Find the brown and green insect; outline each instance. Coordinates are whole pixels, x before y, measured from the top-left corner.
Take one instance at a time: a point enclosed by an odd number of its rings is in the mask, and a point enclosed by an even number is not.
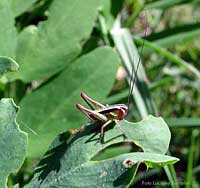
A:
[[[105,127],[107,127],[111,122],[115,122],[115,123],[119,128],[122,132],[125,137],[127,137],[124,131],[121,126],[120,127],[119,121],[124,119],[128,113],[130,105],[130,100],[134,85],[137,79],[137,74],[138,70],[141,60],[141,55],[143,51],[144,45],[144,39],[143,42],[138,61],[136,65],[136,69],[135,70],[133,66],[132,68],[132,72],[130,76],[130,81],[129,85],[130,87],[129,89],[128,100],[127,104],[126,104],[104,105],[96,101],[89,97],[84,93],[81,93],[81,95],[82,99],[86,102],[91,109],[89,109],[79,104],[76,105],[76,107],[88,117],[92,122],[96,122],[98,121],[102,123],[101,127],[101,131],[100,138],[103,139],[104,131]],[[146,29],[145,31],[145,37],[146,35]]]
[[[101,129],[100,139],[102,140],[103,138],[105,126],[106,128],[111,122],[115,122],[125,137],[127,137],[124,131],[121,126],[120,127],[119,121],[124,119],[128,113],[130,104],[130,100],[134,85],[136,81],[137,77],[137,72],[139,67],[140,61],[140,59],[139,59],[137,64],[136,71],[133,67],[130,82],[130,86],[129,91],[128,100],[127,104],[120,104],[108,105],[104,105],[87,96],[85,93],[81,93],[81,95],[82,99],[86,102],[91,109],[89,109],[79,104],[76,105],[77,108],[83,113],[93,122],[98,122],[96,121],[102,122]],[[134,80],[133,78],[134,75]]]
[[[128,110],[128,106],[124,104],[106,105],[104,105],[92,99],[85,94],[81,92],[81,96],[84,101],[92,108],[90,109],[86,108],[83,106],[79,104],[76,105],[76,107],[88,117],[92,122],[96,122],[98,121],[102,122],[100,138],[103,139],[104,132],[104,128],[114,121],[116,124],[120,129],[125,136],[127,135],[125,133],[118,122],[119,121],[124,119],[127,114]]]

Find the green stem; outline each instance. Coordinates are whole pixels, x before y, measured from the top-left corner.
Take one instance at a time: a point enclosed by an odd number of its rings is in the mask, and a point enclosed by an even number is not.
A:
[[[191,134],[190,145],[189,151],[188,162],[187,168],[186,179],[186,183],[185,188],[190,188],[192,184],[192,172],[193,164],[194,154],[195,142],[195,138],[194,131],[196,130],[192,130]]]
[[[111,46],[111,44],[108,36],[109,32],[107,28],[106,22],[104,16],[100,13],[99,12],[98,17],[99,25],[100,27],[103,39],[106,45]]]
[[[133,8],[132,12],[133,12],[126,22],[125,22],[124,26],[129,28],[134,22],[138,15],[144,7],[144,1],[142,0],[135,0],[132,6],[133,6]]]
[[[177,178],[176,173],[174,167],[174,165],[166,165],[165,167],[164,165],[164,169],[169,181],[170,181],[171,187],[174,188],[178,188],[179,187]]]

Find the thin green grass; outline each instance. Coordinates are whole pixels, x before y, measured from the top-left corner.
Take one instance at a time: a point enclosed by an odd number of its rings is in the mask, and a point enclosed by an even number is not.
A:
[[[195,75],[197,79],[200,79],[200,74],[199,70],[195,68],[192,64],[190,64],[182,59],[178,56],[159,46],[151,42],[147,41],[145,41],[144,45],[155,52],[163,56],[169,60],[173,63],[174,63],[179,66],[180,69],[186,73],[191,73]],[[139,37],[134,37],[134,41],[139,45],[142,45],[143,43],[143,39],[137,38]]]
[[[158,1],[154,1],[150,3],[146,4],[145,8],[148,9],[164,9],[175,6],[176,5],[186,3],[190,3],[194,1],[195,0],[168,0],[162,1],[164,0],[160,0]]]
[[[194,131],[196,130],[192,130],[191,135],[190,144],[189,153],[187,167],[185,184],[185,188],[191,188],[192,186],[192,181],[193,177],[192,173],[193,165],[194,154],[195,142],[195,138]]]

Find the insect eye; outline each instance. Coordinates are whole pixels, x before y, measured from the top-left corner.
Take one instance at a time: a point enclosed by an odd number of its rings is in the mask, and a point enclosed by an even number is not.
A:
[[[129,108],[125,107],[122,109],[126,112],[124,113],[127,113],[128,109]]]

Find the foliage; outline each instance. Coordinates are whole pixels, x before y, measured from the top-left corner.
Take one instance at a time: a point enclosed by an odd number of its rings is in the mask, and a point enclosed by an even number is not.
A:
[[[12,58],[0,56],[0,72],[1,76],[2,74],[7,72],[8,71],[16,71],[18,69],[18,65]]]
[[[66,132],[61,134],[54,140],[49,149],[40,162],[37,168],[35,176],[28,186],[29,187],[98,187],[121,187],[129,184],[132,177],[135,174],[140,163],[145,163],[149,167],[162,166],[167,164],[176,162],[178,158],[163,155],[167,150],[170,137],[170,133],[167,126],[161,118],[155,118],[150,116],[142,121],[134,124],[126,121],[121,121],[120,123],[125,132],[128,136],[127,140],[124,140],[123,136],[117,126],[110,130],[105,134],[103,143],[99,142],[99,134],[96,133],[96,124],[91,124],[70,138],[70,132]],[[137,152],[124,154],[109,159],[98,161],[92,159],[101,151],[114,144],[116,144],[124,141],[133,142],[139,146],[144,152]],[[153,135],[150,137],[146,136],[146,135]]]
[[[105,100],[106,95],[108,94],[108,90],[112,87],[119,60],[116,54],[109,48],[99,48],[88,54],[83,56],[72,63],[57,77],[36,91],[24,97],[21,103],[21,112],[18,121],[22,123],[23,128],[26,129],[30,134],[29,140],[30,144],[28,155],[33,156],[37,156],[42,154],[47,149],[49,144],[58,133],[68,128],[78,128],[84,121],[84,116],[76,111],[75,106],[76,103],[80,102],[79,96],[82,90],[100,99]],[[101,78],[106,77],[106,82]],[[27,126],[32,129],[27,130]],[[42,138],[38,140],[38,135]],[[35,134],[30,131],[34,130]],[[50,94],[50,98],[46,96]],[[23,126],[23,122],[27,123]],[[41,143],[41,147],[37,146]],[[102,59],[103,56],[106,59]],[[100,86],[102,87],[95,87]]]
[[[198,187],[199,159],[200,151],[198,146],[199,138],[199,87],[200,67],[198,63],[199,57],[199,24],[199,0],[170,0],[166,1],[158,0],[83,0],[0,0],[0,75],[0,94],[3,99],[0,102],[0,138],[1,158],[0,187],[133,187],[142,187],[141,182],[155,182],[171,183],[170,187],[178,187],[182,182],[184,187]],[[103,142],[99,141],[99,130],[100,122],[87,124],[88,120],[75,109],[75,103],[81,103],[79,95],[83,91],[96,100],[106,104],[122,103],[126,105],[132,71],[137,78],[131,97],[131,102],[129,112],[125,120],[119,122],[128,137],[124,138],[116,124],[112,123],[106,131]],[[20,128],[16,122],[16,115],[18,108],[10,97],[21,107],[17,118]],[[133,67],[137,70],[137,63],[142,60],[136,76]],[[171,127],[172,137],[168,128],[166,122]],[[154,167],[146,172],[144,164],[149,168]],[[161,115],[164,119],[155,117]],[[31,169],[36,166],[35,172]],[[178,158],[182,159],[177,163]],[[27,133],[29,138],[27,143]]]
[[[0,100],[0,149],[1,147],[0,154],[0,170],[1,168],[0,175],[0,187],[6,187],[8,175],[13,172],[16,172],[21,166],[25,158],[26,151],[28,138],[26,133],[21,131],[16,123],[16,114],[18,110],[18,107],[17,107],[12,99],[11,99],[4,98]],[[15,61],[14,61],[10,58],[4,57],[0,57],[0,67],[1,73],[2,73],[8,70],[15,70],[18,66]]]

